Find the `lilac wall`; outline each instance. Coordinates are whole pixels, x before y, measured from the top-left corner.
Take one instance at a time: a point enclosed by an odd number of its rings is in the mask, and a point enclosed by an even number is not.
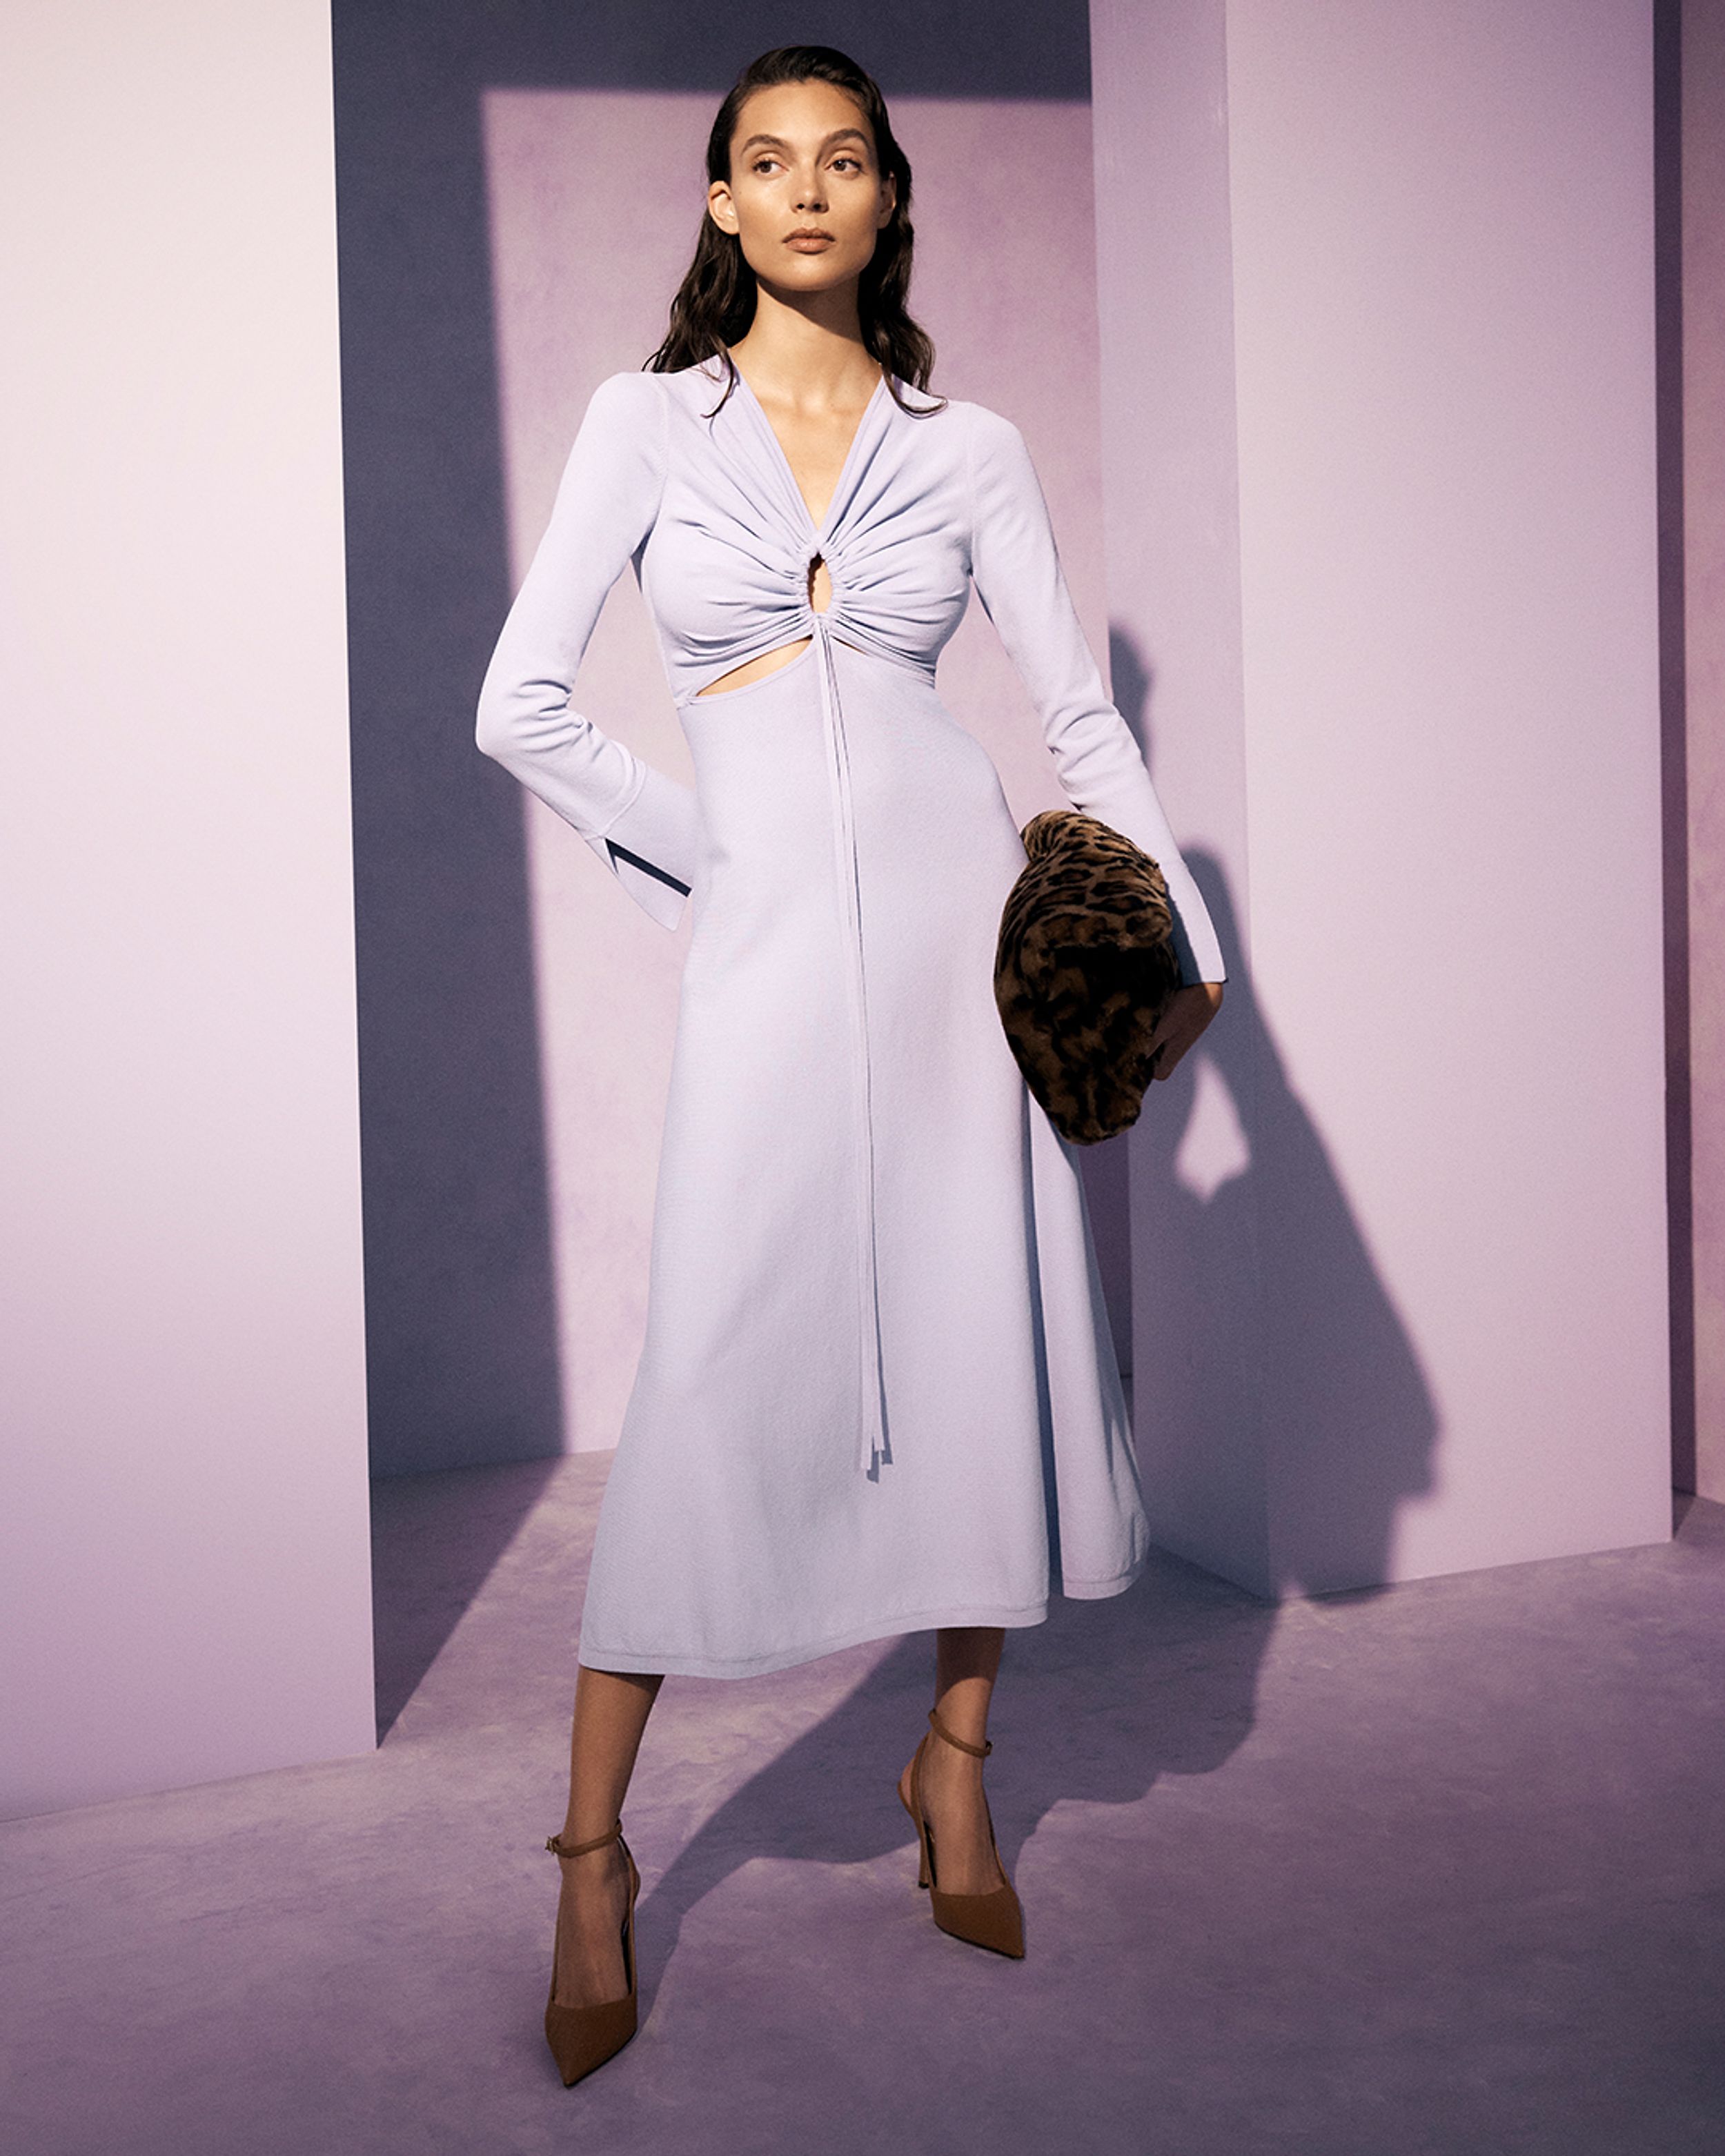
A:
[[[513,562],[518,578],[545,524],[564,456],[593,387],[608,372],[636,367],[662,336],[665,305],[687,263],[704,197],[701,165],[713,99],[648,92],[494,90],[484,100],[501,417]],[[1077,603],[1100,655],[1107,649],[1102,570],[1089,108],[1085,104],[895,98],[893,119],[915,170],[918,256],[914,305],[938,346],[937,388],[1004,410],[1024,428],[1044,479]],[[566,1443],[575,1450],[614,1445],[642,1337],[653,1188],[683,946],[647,919],[556,816],[525,795]],[[1061,798],[1032,712],[997,637],[978,607],[942,658],[941,692],[991,749],[1020,820]],[[664,768],[686,778],[688,762],[639,594],[625,578],[609,600],[576,690],[580,706]],[[1021,198],[1016,177],[1024,167],[1068,175],[1068,184]],[[1125,1305],[1124,1238],[1113,1250],[1120,1301]],[[1059,325],[1058,365],[1050,363],[1049,325]],[[1010,251],[997,244],[1009,218],[1015,233]]]
[[[8,343],[6,486],[0,492],[7,772],[0,795],[5,1186],[0,1199],[6,1486],[0,1517],[0,1635],[6,1641],[0,1810],[13,1815],[352,1752],[372,1742],[328,21],[317,0],[184,0],[136,10],[65,0],[9,24],[0,109],[8,295],[29,335]]]
[[[1681,10],[1683,483],[1687,739],[1690,1121],[1695,1340],[1696,1488],[1703,1495],[1725,1500],[1725,9],[1714,0],[1686,0]]]
[[[1332,0],[1293,10],[1268,0],[1097,0],[1093,21],[1110,591],[1117,630],[1149,675],[1156,774],[1235,927],[1236,978],[1199,1070],[1169,1089],[1133,1140],[1141,1438],[1163,1538],[1263,1592],[1327,1589],[1661,1538],[1669,1532],[1649,19],[1633,0]]]

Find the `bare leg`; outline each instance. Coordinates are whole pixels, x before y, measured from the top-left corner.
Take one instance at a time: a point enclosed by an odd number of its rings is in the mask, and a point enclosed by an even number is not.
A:
[[[923,1754],[922,1800],[933,1836],[939,1886],[948,1894],[988,1893],[1005,1882],[993,1851],[983,1792],[983,1763],[932,1733]],[[956,1736],[978,1746],[986,1742],[988,1711],[1005,1637],[1001,1627],[943,1628],[937,1635],[936,1707],[942,1722]],[[900,1785],[909,1800],[911,1769],[907,1763]]]
[[[561,1839],[572,1847],[605,1834],[619,1817],[648,1716],[662,1681],[661,1676],[602,1671],[583,1666],[578,1668],[572,1733],[570,1795]],[[628,1988],[621,1936],[628,1897],[628,1871],[619,1848],[614,1843],[583,1856],[559,1861],[563,1880],[557,1915],[556,2002],[567,2007],[594,2005],[625,1996]]]

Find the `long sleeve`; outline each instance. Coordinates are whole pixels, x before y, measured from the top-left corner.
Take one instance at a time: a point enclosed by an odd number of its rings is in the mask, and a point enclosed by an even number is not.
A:
[[[1137,742],[1118,711],[1108,698],[1066,587],[1044,495],[1021,433],[1011,422],[981,407],[971,408],[972,572],[975,588],[1038,711],[1061,785],[1076,807],[1127,837],[1158,861],[1163,873],[1175,918],[1174,938],[1183,982],[1220,982],[1226,978],[1219,942],[1207,909],[1180,853]]]
[[[661,382],[651,374],[619,374],[595,390],[566,465],[548,526],[506,620],[482,686],[476,725],[477,744],[568,822],[590,844],[644,909],[668,927],[676,925],[699,859],[700,817],[693,792],[650,767],[570,706],[574,679],[608,593],[653,527],[664,487],[666,417]]]

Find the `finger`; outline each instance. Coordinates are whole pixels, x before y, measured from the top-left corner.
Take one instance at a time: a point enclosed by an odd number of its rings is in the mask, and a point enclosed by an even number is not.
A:
[[[1149,1039],[1150,1070],[1152,1081],[1169,1078],[1214,1018],[1219,1002],[1219,992],[1200,985],[1183,988],[1167,1004]]]
[[[1151,1063],[1152,1081],[1165,1080],[1173,1075],[1190,1045],[1189,1041],[1171,1032],[1153,1047]]]
[[[1153,1029],[1149,1044],[1153,1054],[1171,1040],[1178,1037],[1181,1030],[1181,1015],[1176,1005],[1171,1004],[1165,1008]]]

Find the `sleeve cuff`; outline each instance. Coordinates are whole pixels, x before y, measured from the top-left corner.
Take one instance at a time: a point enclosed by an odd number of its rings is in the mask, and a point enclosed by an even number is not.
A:
[[[630,896],[655,921],[669,930],[677,927],[701,859],[701,834],[699,809],[693,792],[649,766],[644,783],[634,799],[603,833],[588,834],[588,842]]]

